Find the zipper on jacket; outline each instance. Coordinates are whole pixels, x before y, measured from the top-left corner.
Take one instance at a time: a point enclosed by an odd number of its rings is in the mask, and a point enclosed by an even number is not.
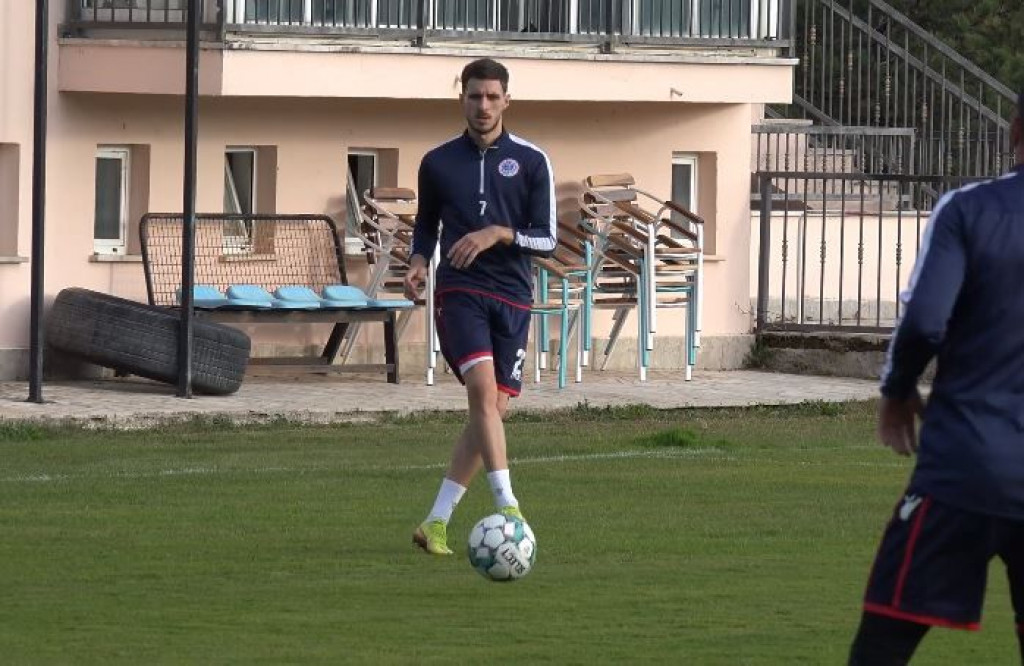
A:
[[[485,164],[486,150],[482,150],[480,153],[479,180],[479,194],[483,195],[485,192]]]

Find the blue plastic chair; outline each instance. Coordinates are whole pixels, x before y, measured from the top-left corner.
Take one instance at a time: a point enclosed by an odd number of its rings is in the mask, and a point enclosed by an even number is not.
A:
[[[363,308],[367,306],[367,300],[365,296],[342,299],[330,298],[323,298],[308,286],[294,285],[286,285],[275,290],[274,297],[285,302],[308,305],[312,308],[329,309]]]
[[[307,310],[320,308],[318,304],[304,301],[288,301],[276,298],[261,286],[248,284],[241,285],[230,285],[227,290],[227,296],[234,306],[243,303],[252,303],[259,307],[270,307],[276,309]]]
[[[351,285],[328,285],[323,288],[322,293],[324,299],[338,301],[352,301],[361,299],[364,306],[374,308],[383,308],[402,309],[414,307],[414,303],[406,299],[378,299],[368,298],[366,294],[361,288]]]
[[[204,310],[223,309],[269,309],[271,305],[261,300],[235,299],[229,298],[217,287],[210,285],[193,285],[193,307]],[[176,290],[176,300],[180,305],[182,291],[180,287]]]
[[[229,301],[219,289],[210,285],[193,285],[193,307],[200,309],[217,309],[228,305]],[[182,301],[182,290],[179,286],[176,290],[176,301],[180,305]]]

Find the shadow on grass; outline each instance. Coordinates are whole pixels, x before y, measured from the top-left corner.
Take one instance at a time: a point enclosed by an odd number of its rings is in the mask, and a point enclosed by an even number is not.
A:
[[[724,439],[710,440],[700,434],[688,429],[675,427],[638,438],[637,443],[642,446],[652,448],[693,449],[712,449],[725,451],[735,449],[737,445]]]

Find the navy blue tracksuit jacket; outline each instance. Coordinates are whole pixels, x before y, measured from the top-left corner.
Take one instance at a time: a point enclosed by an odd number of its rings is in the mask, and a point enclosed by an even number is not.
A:
[[[883,395],[900,399],[911,395],[920,376],[930,359],[937,356],[937,372],[921,429],[918,459],[910,486],[934,496],[937,500],[967,510],[1014,519],[1024,519],[1024,165],[998,179],[961,188],[944,196],[934,210],[923,237],[921,252],[902,298],[905,312],[893,335],[881,387]]]
[[[436,291],[468,290],[526,306],[532,302],[532,283],[529,254],[548,256],[554,251],[557,235],[556,207],[552,171],[548,158],[539,148],[514,135],[504,132],[487,150],[481,150],[466,133],[428,152],[421,162],[418,181],[418,206],[412,252],[430,260],[438,241],[439,223],[443,223],[440,235],[440,262],[436,279]],[[494,224],[510,227],[516,233],[513,245],[496,245],[479,255],[469,267],[459,270],[450,266],[446,255],[454,243],[467,234]]]

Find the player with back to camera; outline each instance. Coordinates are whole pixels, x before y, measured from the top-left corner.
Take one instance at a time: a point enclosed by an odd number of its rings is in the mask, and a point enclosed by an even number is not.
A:
[[[463,134],[427,152],[420,165],[418,180],[419,200],[410,265],[404,279],[407,297],[417,298],[426,280],[429,261],[440,241],[440,262],[435,279],[435,316],[442,354],[458,379],[465,385],[468,399],[468,420],[454,446],[447,472],[427,517],[414,532],[413,541],[430,554],[448,555],[447,526],[454,510],[481,466],[485,467],[498,511],[522,519],[508,470],[504,423],[509,397],[520,394],[532,300],[531,255],[549,256],[556,245],[556,213],[552,170],[547,156],[536,146],[505,130],[502,117],[509,104],[507,69],[492,59],[479,59],[468,64],[462,72],[460,101],[467,126]]]
[[[849,666],[893,666],[906,664],[931,626],[979,629],[989,563],[997,555],[1006,566],[1022,659],[1024,664],[1024,119],[1024,93],[1010,131],[1017,166],[1004,176],[981,184],[971,184],[944,195],[933,210],[907,290],[900,296],[906,307],[891,340],[881,386],[877,431],[882,444],[905,456],[918,454],[907,490],[884,533],[867,586],[861,622],[850,652]],[[933,356],[937,371],[926,406],[917,391],[918,379]],[[918,416],[922,419],[919,439],[916,432]]]

